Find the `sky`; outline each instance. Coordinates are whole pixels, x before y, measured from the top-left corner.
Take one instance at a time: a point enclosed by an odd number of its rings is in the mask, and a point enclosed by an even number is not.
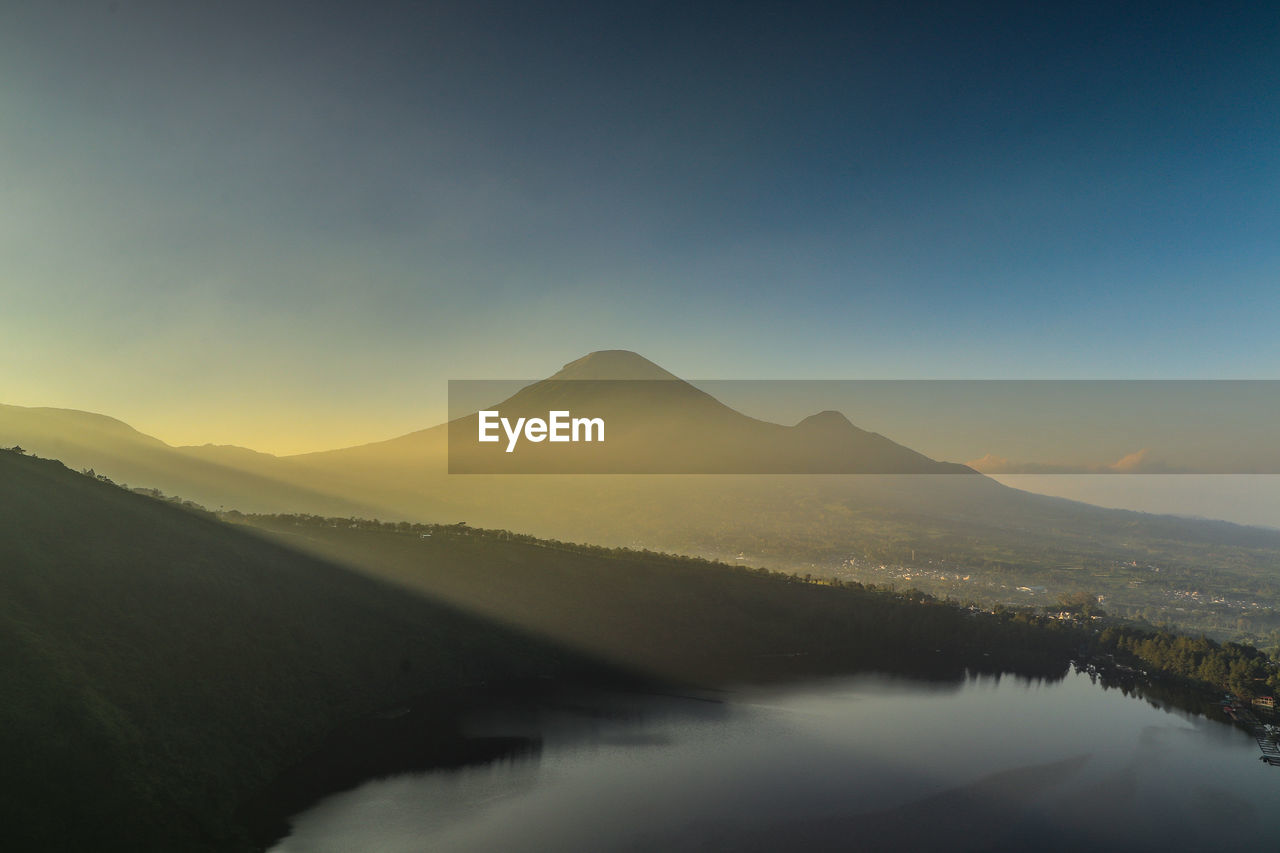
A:
[[[732,379],[1279,378],[1280,338],[1280,10],[1273,3],[356,3],[9,2],[0,7],[0,402],[106,412],[170,443],[233,443],[285,454],[388,438],[444,419],[447,380],[544,376],[594,349],[631,348],[683,377]]]

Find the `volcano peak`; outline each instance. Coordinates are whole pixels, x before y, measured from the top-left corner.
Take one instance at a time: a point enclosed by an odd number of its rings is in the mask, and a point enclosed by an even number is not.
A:
[[[580,380],[679,380],[676,376],[636,353],[628,350],[602,350],[593,352],[567,364],[549,379],[557,381]]]

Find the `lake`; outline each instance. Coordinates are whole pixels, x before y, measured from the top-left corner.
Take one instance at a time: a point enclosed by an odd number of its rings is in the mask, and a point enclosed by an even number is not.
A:
[[[1238,844],[1280,850],[1280,768],[1261,763],[1256,742],[1241,729],[1100,687],[1085,673],[1072,672],[1058,682],[980,676],[945,685],[870,675],[685,697],[581,691],[525,706],[479,715],[468,725],[475,736],[529,737],[530,748],[485,765],[384,777],[325,799],[292,820],[291,834],[272,849],[277,853],[453,851],[934,850],[1210,850]]]

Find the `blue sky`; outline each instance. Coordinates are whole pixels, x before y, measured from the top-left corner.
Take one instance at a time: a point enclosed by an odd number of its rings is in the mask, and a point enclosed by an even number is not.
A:
[[[0,365],[0,401],[103,410],[171,442],[233,442],[275,451],[316,449],[388,437],[443,418],[446,379],[544,375],[595,348],[633,348],[682,376],[740,378],[1276,378],[1280,348],[1280,11],[1272,4],[979,3],[779,4],[592,3],[248,4],[130,3],[101,4],[6,3],[0,14]]]

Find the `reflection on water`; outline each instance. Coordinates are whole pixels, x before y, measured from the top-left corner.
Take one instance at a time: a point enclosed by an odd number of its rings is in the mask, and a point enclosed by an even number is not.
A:
[[[1245,733],[1185,712],[1159,709],[1073,674],[1055,684],[983,677],[948,687],[866,676],[726,694],[722,703],[672,697],[597,694],[474,720],[475,734],[540,737],[542,750],[488,765],[391,777],[327,799],[297,818],[277,853],[365,850],[394,851],[576,850],[979,849],[1217,849],[1233,844],[1271,845],[1280,832],[1280,772],[1258,761],[1257,745]]]

